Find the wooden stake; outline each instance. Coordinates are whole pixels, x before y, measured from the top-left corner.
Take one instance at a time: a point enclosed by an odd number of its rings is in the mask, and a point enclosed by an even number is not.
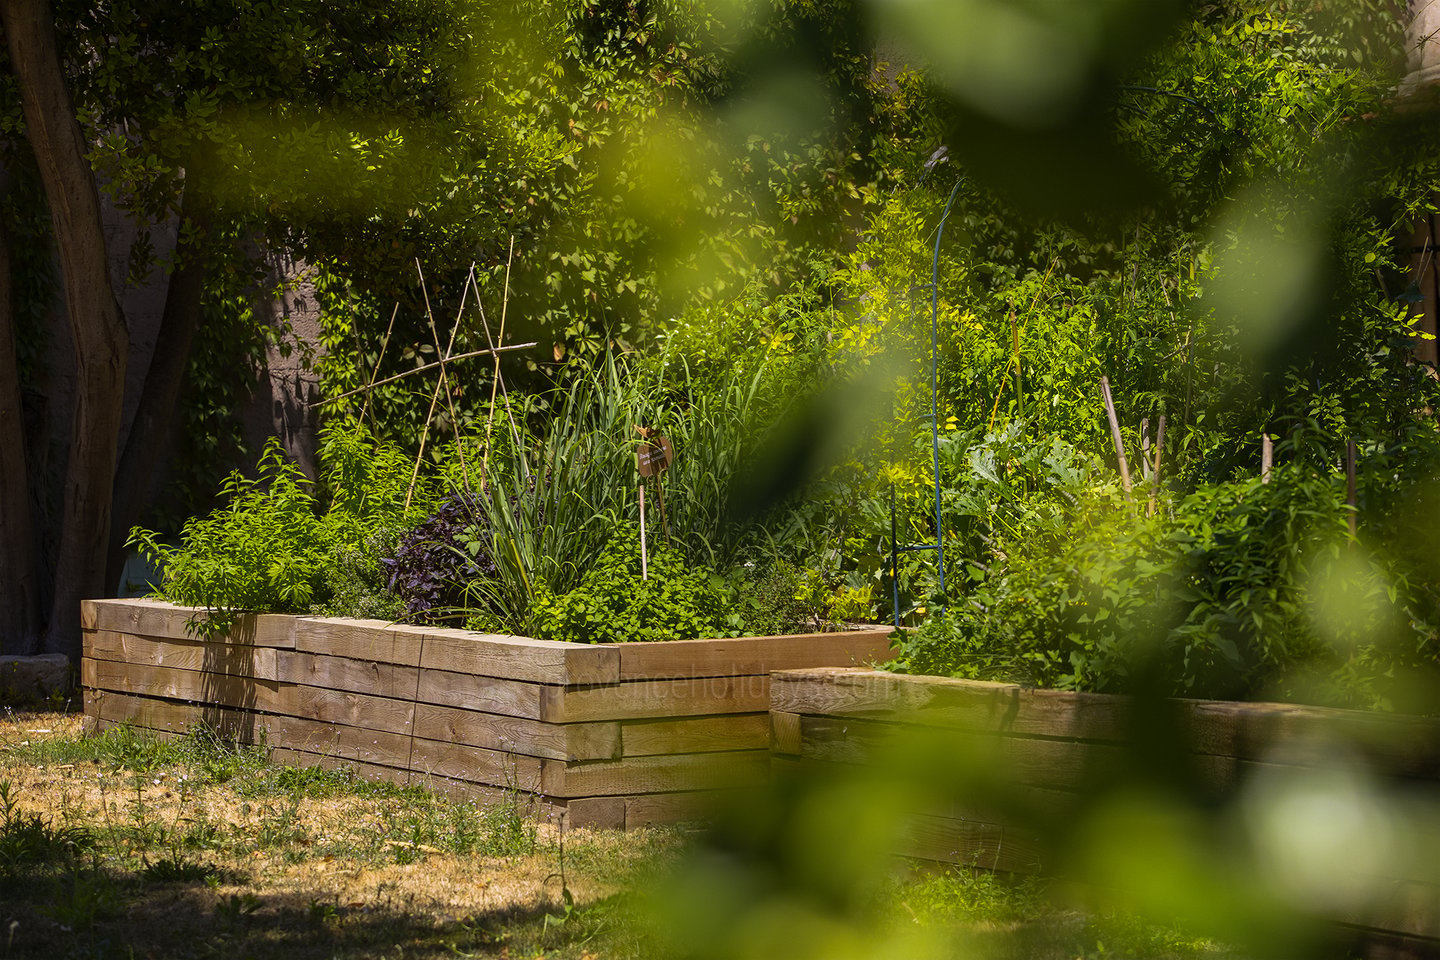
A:
[[[639,490],[640,541],[642,565],[642,580],[648,580],[648,562],[646,542],[645,486],[642,479]]]
[[[1346,464],[1347,504],[1349,508],[1349,514],[1348,521],[1350,537],[1355,540],[1357,534],[1357,523],[1356,508],[1357,504],[1356,489],[1356,447],[1353,440],[1348,440],[1347,445]]]
[[[440,373],[426,418],[418,453],[405,499],[404,510],[408,512],[412,501],[431,425],[441,395],[444,391],[451,414],[452,426],[462,467],[465,472],[463,449],[451,399],[445,389],[448,385],[445,364],[455,359],[450,354],[460,319],[459,314],[448,345],[444,353],[439,353],[439,340],[430,305],[427,288],[419,260],[417,257],[415,261],[425,301],[428,321],[439,357]],[[461,310],[463,311],[465,295],[462,294]]]
[[[427,318],[436,350],[440,360],[440,385],[445,397],[452,425],[452,431],[456,444],[456,452],[468,490],[469,471],[465,459],[464,448],[446,366],[452,359],[454,344],[462,318],[470,288],[468,279],[462,290],[462,297],[447,345],[442,353],[437,329],[428,296],[428,290],[418,256],[415,261],[426,306]],[[470,268],[473,274],[473,262]]]
[[[496,360],[490,409],[487,421],[486,448],[482,468],[482,475],[488,478],[488,462],[496,393],[504,385],[498,360],[498,351],[503,349],[492,336],[479,291],[476,285],[476,301],[483,328],[492,351],[496,353]],[[508,396],[508,389],[500,394],[505,404],[507,417],[516,451],[520,448],[520,437]],[[503,338],[503,321],[508,305],[508,290],[511,260],[513,260],[513,234],[510,240],[509,260],[507,259],[505,288],[502,297],[502,328],[499,335]],[[473,269],[469,277],[473,286],[475,282]]]
[[[435,361],[376,381],[368,386],[358,388],[308,404],[312,408],[329,404],[392,382],[404,378],[426,372],[442,365],[440,361]],[[485,355],[523,350],[537,346],[538,342],[533,341],[495,348],[484,348],[448,357],[442,362],[449,363]]]
[[[499,352],[494,353],[495,362],[492,377],[492,390],[486,428],[485,452],[482,467],[482,478],[488,475],[488,459],[491,446],[492,431],[495,405],[501,380],[500,361]],[[511,267],[513,261],[514,237],[510,235],[504,285],[502,296],[502,312],[498,342],[503,343],[505,320],[508,308],[508,291]],[[475,284],[473,264],[470,275],[470,283]],[[487,342],[489,337],[488,321],[485,321]],[[481,302],[477,285],[476,292],[476,301]],[[508,411],[508,393],[507,395],[507,413]],[[483,306],[481,311],[483,320]]]
[[[367,385],[364,389],[365,396],[358,422],[362,426],[368,413],[373,391],[382,361],[388,347],[388,343],[392,333],[395,320],[398,314],[398,300],[393,307],[391,317]]]
[[[1014,374],[1014,384],[1016,400],[1016,418],[1023,418],[1024,414],[1022,364],[1020,352],[1020,330],[1012,310],[1010,317],[1012,336],[1012,343]]]
[[[1153,465],[1151,491],[1146,515],[1153,515],[1156,509],[1163,456],[1166,422],[1166,416],[1162,414],[1158,420],[1154,460]]]
[[[422,435],[404,506],[404,510],[408,512],[411,504],[415,487],[418,481],[418,476],[425,451],[431,424],[435,410],[437,406],[443,381],[437,381],[422,431]]]
[[[1103,399],[1109,422],[1119,470],[1122,482],[1122,488],[1127,499],[1131,499],[1132,485],[1122,437],[1115,410],[1109,382],[1107,376],[1102,376],[1100,381]]]
[[[1261,483],[1266,485],[1270,482],[1273,463],[1273,441],[1268,433],[1262,433],[1261,440],[1262,447],[1261,470]]]
[[[1140,425],[1140,440],[1142,456],[1142,480],[1146,479],[1151,466],[1149,427],[1149,418],[1142,418]]]

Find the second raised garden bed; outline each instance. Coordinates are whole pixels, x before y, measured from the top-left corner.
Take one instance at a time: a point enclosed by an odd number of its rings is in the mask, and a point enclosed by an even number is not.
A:
[[[768,780],[770,671],[806,667],[856,665],[882,660],[889,654],[886,627],[818,634],[612,645],[587,645],[379,622],[269,614],[247,617],[219,641],[198,640],[186,623],[203,612],[152,600],[86,601],[83,612],[85,713],[92,730],[120,724],[177,734],[202,724],[245,743],[264,742],[278,759],[302,763],[351,764],[367,775],[403,782],[425,783],[485,799],[520,798],[542,816],[565,815],[570,825],[626,828],[692,818],[722,791],[761,785]]]
[[[1344,845],[1346,870],[1363,873],[1364,898],[1308,905],[1388,956],[1440,956],[1440,827],[1431,814],[1440,791],[1440,719],[1285,704],[1195,700],[1153,701],[1146,707],[1129,698],[850,668],[780,671],[771,680],[776,773],[834,776],[876,768],[887,785],[908,777],[918,782],[916,808],[889,810],[897,822],[897,851],[911,857],[1014,873],[1049,872],[1056,850],[1033,830],[1037,820],[1053,826],[1085,813],[1087,804],[1118,786],[1144,786],[1157,776],[1184,774],[1188,799],[1203,805],[1228,803],[1255,781],[1305,791],[1359,782],[1413,812],[1404,825],[1359,816],[1330,793],[1288,795],[1325,797],[1322,813]],[[1315,816],[1314,801],[1301,812]]]

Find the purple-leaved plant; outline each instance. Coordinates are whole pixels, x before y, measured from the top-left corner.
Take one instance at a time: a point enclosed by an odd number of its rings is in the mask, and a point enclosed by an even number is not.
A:
[[[404,601],[407,616],[423,622],[437,622],[465,603],[465,585],[474,579],[494,576],[497,571],[483,544],[488,525],[479,505],[461,495],[445,501],[436,512],[401,538],[392,556],[381,560],[386,572],[386,587]]]

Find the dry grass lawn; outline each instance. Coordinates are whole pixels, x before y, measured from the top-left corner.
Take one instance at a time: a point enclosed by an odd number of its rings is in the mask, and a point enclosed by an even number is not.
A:
[[[50,714],[6,714],[0,721],[0,781],[4,786],[4,840],[0,842],[0,957],[440,957],[587,957],[602,938],[609,954],[628,952],[613,897],[671,858],[680,836],[672,831],[612,832],[570,831],[528,822],[513,809],[485,810],[419,790],[369,784],[343,772],[298,771],[265,763],[257,752],[191,742],[163,743],[124,731],[85,741],[77,715]]]
[[[300,769],[269,763],[262,748],[235,748],[202,735],[166,741],[123,728],[87,739],[75,714],[15,714],[0,708],[0,960],[180,958],[566,958],[590,960],[752,957],[1043,960],[1128,957],[1227,959],[1231,954],[1209,941],[1123,915],[1092,916],[1054,902],[1043,880],[1009,881],[976,871],[922,871],[903,879],[816,866],[847,861],[819,850],[763,840],[764,830],[693,846],[682,831],[565,831],[525,819],[516,805],[486,810],[424,790],[369,783],[349,772]]]

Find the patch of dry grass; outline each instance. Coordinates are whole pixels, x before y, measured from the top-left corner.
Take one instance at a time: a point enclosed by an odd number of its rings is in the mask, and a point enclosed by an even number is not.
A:
[[[346,775],[288,776],[254,756],[214,756],[220,745],[85,742],[76,715],[11,714],[0,719],[0,781],[7,782],[13,817],[38,818],[53,829],[78,828],[94,840],[68,863],[0,862],[0,958],[129,957],[454,957],[588,957],[604,942],[605,957],[629,953],[614,897],[674,855],[680,836],[671,830],[618,835],[527,823],[516,809],[487,810],[418,790],[373,785]]]

